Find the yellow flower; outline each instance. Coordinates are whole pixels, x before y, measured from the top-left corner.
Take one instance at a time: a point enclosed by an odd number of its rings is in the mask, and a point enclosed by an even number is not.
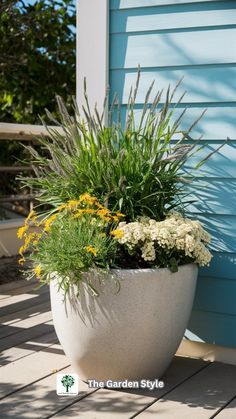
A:
[[[85,193],[80,196],[80,202],[84,202],[91,205],[97,204],[95,205],[99,204],[99,203],[96,197],[92,197],[90,194],[86,193]]]
[[[110,222],[112,220],[112,216],[110,215],[110,211],[106,208],[104,207],[98,210],[97,211],[97,215],[102,219],[108,222]]]
[[[85,248],[87,252],[93,254],[95,257],[97,254],[97,253],[96,249],[92,246],[88,245],[90,246],[86,246],[86,248]]]
[[[116,239],[119,239],[123,237],[124,235],[124,234],[123,230],[117,229],[115,230],[114,230],[109,234],[113,235]]]
[[[75,215],[74,214],[74,218],[78,218],[83,215],[86,214],[96,214],[96,210],[90,209],[79,209]]]
[[[33,240],[35,233],[31,233],[26,237],[24,245],[21,247],[22,251],[22,252],[26,250],[27,250],[30,245],[32,240]]]
[[[36,218],[37,214],[34,210],[31,210],[29,214],[25,220],[25,224],[29,223],[27,222],[31,220],[35,222],[36,222]]]
[[[35,239],[33,241],[33,245],[36,246],[38,245],[36,244],[38,244],[40,239],[42,236],[42,234],[38,233],[34,233],[35,235]]]
[[[98,202],[95,204],[97,208],[102,209],[106,208],[101,204]]]
[[[125,214],[121,213],[122,212],[117,212],[116,215],[118,217],[125,217]]]
[[[44,231],[46,232],[50,231],[51,225],[55,220],[57,218],[57,214],[54,214],[51,216],[45,221],[44,226]]]
[[[19,259],[18,262],[19,265],[23,265],[25,261],[25,258],[23,257]]]
[[[112,217],[115,222],[118,222],[119,220],[119,219],[116,215]]]
[[[110,221],[111,220],[110,215],[110,211],[108,209],[104,208],[103,209],[99,209],[97,212],[98,216],[103,219],[107,221]]]
[[[64,210],[67,206],[67,204],[62,204],[57,208],[57,212],[58,210],[59,212]]]
[[[106,221],[109,222],[113,219],[112,218],[108,216],[102,216],[101,218]]]
[[[86,209],[82,210],[85,214],[96,214],[97,211],[93,209]]]
[[[42,266],[38,265],[34,268],[34,271],[37,279],[38,278],[39,279],[41,275],[41,267]]]
[[[26,231],[30,228],[29,227],[28,225],[25,225],[23,226],[18,229],[17,236],[20,240],[21,239],[25,236]]]
[[[101,216],[99,215],[103,216],[111,214],[110,213],[110,211],[106,208],[101,208],[103,209],[99,209],[97,212],[98,215]]]
[[[19,250],[19,253],[22,258],[24,258],[23,255],[23,251],[24,253],[25,249],[24,245],[22,245]]]
[[[23,245],[21,246],[19,250],[19,254],[23,257],[23,252],[25,252],[29,247],[32,241],[33,243],[33,245],[37,245],[39,241],[40,237],[41,239],[42,234],[33,232],[35,233],[33,233],[27,234],[29,235],[25,237],[25,241]]]
[[[71,209],[76,208],[80,203],[80,201],[78,200],[69,200],[67,204],[66,203],[66,208]]]

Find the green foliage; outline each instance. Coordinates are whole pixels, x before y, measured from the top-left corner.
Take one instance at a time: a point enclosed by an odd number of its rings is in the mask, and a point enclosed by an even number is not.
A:
[[[55,93],[63,96],[70,106],[70,97],[75,91],[75,6],[73,0],[37,0],[32,4],[14,0],[4,1],[0,4],[0,54],[1,58],[0,69],[0,121],[13,122],[35,123],[39,121],[39,115],[43,116],[45,107],[49,108],[53,113],[56,109],[55,102]]]
[[[92,222],[93,218],[89,215],[78,220],[68,217],[63,217],[58,219],[52,226],[50,231],[40,242],[36,252],[31,258],[40,265],[46,279],[49,275],[55,272],[59,275],[60,279],[59,285],[67,292],[70,284],[79,284],[82,279],[82,273],[87,272],[91,269],[100,268],[105,270],[112,266],[112,259],[117,245],[114,239],[105,233],[104,224],[97,222]],[[92,249],[90,252],[85,249]],[[95,253],[92,253],[93,249]]]
[[[70,116],[60,98],[58,100],[64,134],[60,134],[54,130],[49,130],[50,139],[41,139],[41,144],[48,154],[46,158],[31,147],[27,150],[32,154],[37,179],[25,179],[25,184],[32,186],[42,203],[48,203],[55,207],[66,200],[77,198],[86,191],[100,199],[110,210],[119,210],[126,214],[126,221],[133,221],[138,216],[148,216],[157,220],[164,219],[167,212],[174,208],[183,208],[185,193],[185,182],[189,182],[191,174],[186,171],[185,165],[190,156],[199,150],[198,143],[190,140],[189,134],[197,121],[187,130],[183,131],[179,127],[185,111],[176,119],[175,114],[175,107],[172,103],[176,92],[176,88],[171,93],[169,88],[163,100],[163,95],[159,91],[152,105],[147,106],[152,88],[148,91],[140,122],[135,120],[135,102],[138,85],[138,81],[135,91],[131,92],[125,125],[122,126],[119,120],[119,103],[110,107],[108,126],[104,126],[103,119],[97,112],[92,117],[88,102],[85,110],[86,120],[81,117],[74,103],[75,116]],[[84,95],[87,101],[86,90]],[[181,102],[181,97],[176,103]]]
[[[13,0],[0,0],[0,118],[0,122],[23,123],[39,124],[39,116],[45,119],[45,106],[56,116],[57,110],[55,99],[55,93],[62,95],[69,109],[71,105],[71,96],[75,91],[75,0],[69,0],[40,0],[28,2]],[[26,157],[22,147],[19,141],[3,141],[0,147],[0,164],[9,166]],[[15,179],[15,175],[3,173],[0,183],[1,195],[14,195],[19,193],[19,185]],[[21,214],[28,211],[28,204],[24,202],[15,202],[13,208],[17,207]],[[5,209],[2,214],[5,218]]]
[[[32,269],[28,271],[27,277],[31,278],[33,274],[39,279],[41,283],[46,283],[52,279],[56,274],[59,275],[59,287],[62,287],[66,294],[69,289],[70,284],[75,284],[79,287],[81,281],[85,280],[90,290],[94,293],[96,293],[89,281],[89,277],[84,277],[84,273],[94,269],[101,269],[105,271],[114,266],[114,261],[118,244],[111,232],[123,215],[119,212],[114,214],[100,204],[96,198],[92,197],[88,193],[80,196],[80,200],[72,200],[61,206],[49,217],[40,220],[35,211],[31,211],[24,224],[18,231],[18,238],[25,240],[19,251],[21,258],[18,262],[23,265],[26,259],[24,253],[30,249],[30,253],[27,257],[33,264]],[[30,231],[30,225],[36,227],[36,231]]]

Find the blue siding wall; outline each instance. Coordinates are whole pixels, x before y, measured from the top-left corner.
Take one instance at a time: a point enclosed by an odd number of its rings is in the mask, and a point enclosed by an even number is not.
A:
[[[140,88],[137,100],[137,118],[143,103],[146,91],[152,80],[156,79],[156,88],[166,88],[170,82],[172,86],[184,75],[181,90],[188,90],[182,106],[189,106],[186,118],[188,123],[199,115],[203,109],[208,108],[207,112],[195,131],[195,135],[202,134],[210,152],[223,143],[227,136],[231,139],[201,170],[196,184],[191,186],[199,201],[190,208],[191,214],[195,214],[207,227],[213,236],[212,248],[214,252],[214,258],[210,267],[201,269],[194,308],[187,335],[193,339],[230,346],[236,346],[236,1],[191,0],[110,0],[110,82],[112,94],[117,91],[122,104],[122,111],[124,115],[130,87],[136,80],[137,67],[141,64],[142,72]]]

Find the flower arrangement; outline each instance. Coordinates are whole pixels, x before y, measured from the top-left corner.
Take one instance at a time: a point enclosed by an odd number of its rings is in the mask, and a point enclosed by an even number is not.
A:
[[[113,101],[109,114],[109,121],[106,127],[103,121],[104,113],[100,116],[95,108],[94,114],[90,111],[86,90],[85,95],[87,107],[84,111],[85,118],[81,116],[75,103],[75,118],[69,115],[60,98],[58,102],[62,117],[63,134],[48,128],[48,138],[40,138],[41,148],[27,147],[32,156],[36,176],[32,178],[22,178],[23,183],[31,186],[43,206],[47,205],[51,208],[43,216],[32,211],[18,232],[18,237],[25,240],[20,249],[20,264],[25,263],[25,252],[30,251],[29,257],[34,265],[28,276],[36,275],[42,283],[49,282],[56,272],[61,279],[60,285],[67,291],[72,283],[79,285],[87,276],[83,274],[94,269],[108,270],[114,268],[130,269],[156,267],[167,267],[174,272],[184,263],[195,263],[201,266],[208,265],[212,257],[207,247],[211,238],[199,222],[183,216],[185,208],[188,204],[186,186],[194,176],[197,169],[207,160],[208,156],[198,162],[191,170],[187,170],[186,162],[204,146],[200,145],[189,136],[197,121],[186,130],[180,130],[180,124],[185,112],[174,119],[175,107],[172,103],[177,89],[168,90],[163,104],[162,93],[158,92],[153,103],[148,105],[152,87],[147,92],[144,109],[138,122],[135,113],[135,103],[140,75],[138,75],[137,85],[130,95],[126,120],[121,122],[117,98]],[[30,225],[34,226],[34,231],[29,230]],[[176,103],[181,103],[181,98]]]
[[[31,248],[30,259],[35,263],[30,275],[34,275],[43,283],[48,283],[56,272],[61,279],[60,285],[67,292],[71,283],[78,285],[84,278],[83,274],[93,269],[101,269],[105,271],[111,268],[122,268],[129,266],[136,268],[169,267],[172,272],[178,271],[178,265],[191,262],[196,263],[202,266],[209,264],[212,255],[206,247],[211,238],[198,221],[194,221],[183,217],[178,213],[170,213],[164,221],[158,221],[143,216],[137,221],[128,223],[120,221],[126,216],[119,212],[113,213],[105,207],[95,198],[86,193],[80,196],[79,200],[71,200],[64,204],[60,205],[50,217],[43,221],[39,221],[39,217],[35,211],[31,211],[24,224],[17,232],[20,239],[24,238],[24,243],[21,247],[19,263],[23,264],[25,260],[24,252]],[[29,223],[33,224],[39,231],[35,232],[29,232]],[[96,291],[87,280],[87,284],[92,292],[96,295]]]
[[[183,217],[178,213],[170,213],[164,221],[158,221],[148,218],[143,217],[139,221],[128,223],[123,222],[119,223],[118,228],[111,233],[116,237],[119,243],[125,247],[131,255],[141,251],[141,256],[143,260],[158,266],[168,266],[173,271],[177,270],[178,264],[182,264],[187,263],[187,261],[196,263],[200,266],[208,265],[212,257],[206,245],[210,243],[210,235],[206,232],[198,221],[194,221]]]

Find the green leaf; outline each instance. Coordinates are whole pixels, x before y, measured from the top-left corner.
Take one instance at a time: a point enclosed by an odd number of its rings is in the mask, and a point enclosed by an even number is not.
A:
[[[169,267],[172,273],[174,273],[178,271],[178,265],[177,261],[173,256],[171,259],[170,257],[169,263]]]

